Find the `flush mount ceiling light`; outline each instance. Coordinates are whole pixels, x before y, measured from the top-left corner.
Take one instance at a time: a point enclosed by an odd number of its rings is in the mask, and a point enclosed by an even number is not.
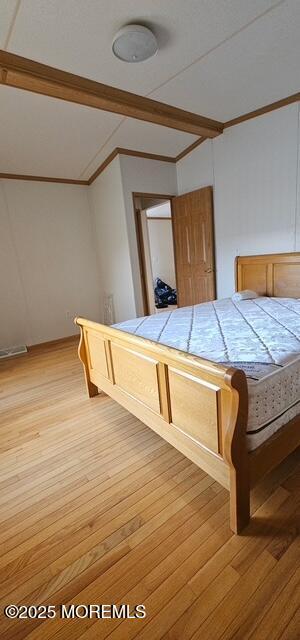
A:
[[[112,48],[114,55],[120,60],[131,63],[135,63],[144,61],[153,56],[158,51],[158,44],[155,36],[151,30],[145,26],[134,24],[129,24],[120,29],[113,39]]]

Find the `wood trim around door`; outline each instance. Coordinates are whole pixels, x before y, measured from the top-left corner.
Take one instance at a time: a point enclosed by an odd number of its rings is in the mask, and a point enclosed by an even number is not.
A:
[[[141,210],[136,207],[134,202],[135,225],[136,227],[137,244],[139,261],[139,265],[141,288],[142,293],[143,309],[143,315],[150,315],[147,292],[146,279],[145,251],[142,229],[141,218]]]

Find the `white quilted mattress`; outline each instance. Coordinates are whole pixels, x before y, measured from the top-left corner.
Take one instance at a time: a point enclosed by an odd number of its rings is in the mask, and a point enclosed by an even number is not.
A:
[[[113,326],[117,328],[137,335],[213,361],[243,369],[247,377],[249,397],[249,412],[247,430],[248,450],[255,449],[300,412],[300,299],[259,297],[255,299],[233,302],[231,298],[168,311],[141,318],[137,318]]]

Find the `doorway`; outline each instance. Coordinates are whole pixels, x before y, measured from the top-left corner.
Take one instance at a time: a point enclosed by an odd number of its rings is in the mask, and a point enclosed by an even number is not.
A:
[[[169,308],[177,308],[177,298],[175,266],[170,196],[158,196],[144,195],[135,197],[136,224],[140,258],[140,263],[144,308],[145,315],[158,313]]]
[[[213,206],[213,190],[210,186],[179,196],[167,196],[152,194],[133,194],[140,265],[141,281],[145,316],[169,308],[179,306],[188,306],[216,299],[215,280],[214,233]]]

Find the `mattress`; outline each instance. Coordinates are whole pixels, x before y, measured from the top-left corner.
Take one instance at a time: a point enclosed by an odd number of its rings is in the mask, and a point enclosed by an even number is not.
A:
[[[249,450],[254,450],[300,412],[300,299],[259,297],[254,299],[235,302],[230,298],[177,309],[120,323],[114,326],[119,329],[180,350],[217,362],[244,370],[247,378],[249,401],[249,408],[247,430],[247,442]]]

